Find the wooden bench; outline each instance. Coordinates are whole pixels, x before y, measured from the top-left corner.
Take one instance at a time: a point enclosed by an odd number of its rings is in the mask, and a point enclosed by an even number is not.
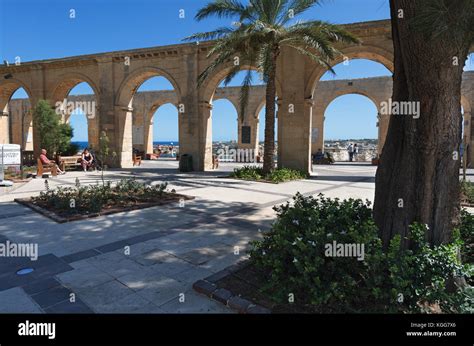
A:
[[[66,171],[67,168],[74,167],[76,168],[81,166],[81,156],[75,155],[77,156],[60,156],[59,159],[60,164],[60,168],[62,171]]]
[[[43,164],[41,160],[41,159],[38,158],[37,161],[37,177],[41,177],[45,174],[43,173],[51,173],[52,176],[57,176],[56,162],[52,162],[48,164]]]
[[[133,155],[133,166],[137,165],[139,166],[141,165],[142,157],[142,156],[134,154]]]

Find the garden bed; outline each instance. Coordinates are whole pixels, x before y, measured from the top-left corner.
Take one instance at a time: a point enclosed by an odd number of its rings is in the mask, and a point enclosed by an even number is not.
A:
[[[224,304],[240,313],[316,313],[311,308],[299,305],[297,303],[279,304],[271,300],[271,298],[260,291],[260,287],[264,285],[266,281],[263,274],[252,264],[248,261],[245,261],[226,269],[203,280],[198,281],[194,286],[195,290],[208,296]]]
[[[125,180],[112,187],[110,182],[103,185],[90,185],[81,187],[79,184],[74,188],[69,187],[65,188],[58,188],[54,190],[47,190],[39,196],[25,199],[15,199],[16,202],[25,206],[59,223],[63,223],[117,213],[147,208],[175,203],[186,200],[191,200],[195,197],[178,194],[173,191],[165,191],[166,184],[155,186],[150,186],[131,180]]]
[[[292,181],[307,179],[310,175],[302,171],[295,170],[287,168],[281,168],[275,169],[268,174],[264,173],[262,168],[257,166],[245,166],[241,168],[237,168],[230,174],[230,178],[238,179],[248,181],[252,181],[268,183],[275,184]]]
[[[249,259],[245,265],[235,265],[194,284],[194,289],[242,313],[470,313],[474,311],[473,301],[472,272],[474,217],[463,210],[459,227],[453,234],[453,242],[432,247],[426,242],[427,226],[419,223],[411,223],[407,237],[412,243],[410,249],[403,249],[400,235],[393,236],[387,249],[383,248],[373,217],[369,201],[329,199],[319,194],[317,198],[297,194],[291,202],[274,207],[277,217],[270,231],[264,233],[263,239],[250,242]],[[446,290],[453,276],[465,278],[468,285],[453,291]]]

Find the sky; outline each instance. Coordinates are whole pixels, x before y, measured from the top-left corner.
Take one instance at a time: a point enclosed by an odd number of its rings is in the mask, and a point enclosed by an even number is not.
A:
[[[199,22],[194,20],[195,14],[208,0],[0,0],[0,61],[6,60],[13,63],[18,56],[22,62],[128,49],[175,44],[182,42],[183,38],[197,32],[206,31],[228,24],[235,19],[209,19]],[[367,98],[355,94],[338,97],[326,110],[325,138],[377,138],[375,105]],[[314,7],[298,19],[319,19],[338,24],[385,19],[389,18],[389,0],[323,0],[322,4]],[[237,140],[237,112],[228,100],[215,101],[213,112],[213,140]],[[324,75],[322,80],[357,78],[392,75],[389,70],[377,63],[365,60],[353,60],[348,66],[336,65],[336,76]],[[156,110],[154,122],[154,141],[177,141],[177,110],[171,105],[165,105]],[[87,140],[87,133],[84,115],[77,114],[72,116],[71,124],[75,130],[74,141]],[[163,78],[153,78],[142,85],[138,90],[170,90],[171,84]],[[71,95],[91,93],[90,87],[83,82],[71,91]],[[239,75],[230,85],[239,85],[242,79]],[[18,91],[14,97],[25,97],[24,92]],[[263,125],[258,136],[263,140]],[[472,58],[469,69],[473,69],[474,63]],[[263,109],[260,117],[263,124]]]

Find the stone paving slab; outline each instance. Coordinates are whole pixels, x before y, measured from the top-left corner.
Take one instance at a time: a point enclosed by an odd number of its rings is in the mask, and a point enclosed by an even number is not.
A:
[[[198,294],[191,290],[187,290],[189,291],[184,292],[184,302],[182,302],[178,299],[173,299],[160,307],[166,312],[173,313],[213,313],[226,314],[233,313],[233,311],[219,303],[213,301],[208,298]]]
[[[117,280],[112,280],[96,286],[86,289],[78,290],[77,293],[81,300],[94,309],[94,307],[99,306],[106,305],[125,297],[125,296],[130,295],[136,293],[131,289]]]
[[[157,310],[160,308],[148,300],[136,293],[132,293],[121,298],[113,301],[107,304],[103,304],[95,305],[94,309],[96,313],[141,313],[146,310],[152,308]]]
[[[0,313],[42,313],[42,311],[38,304],[36,304],[22,288],[17,287],[6,290],[0,292]]]

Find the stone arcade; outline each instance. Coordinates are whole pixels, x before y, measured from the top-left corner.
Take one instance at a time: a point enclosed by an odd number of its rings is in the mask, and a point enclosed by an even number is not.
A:
[[[36,104],[39,99],[47,99],[53,107],[64,100],[73,86],[86,81],[94,91],[95,116],[88,119],[89,133],[89,143],[93,146],[97,144],[100,132],[106,129],[113,149],[119,155],[118,166],[125,168],[132,167],[133,126],[143,128],[143,149],[149,149],[151,116],[160,104],[158,97],[150,108],[148,102],[137,102],[140,96],[135,94],[141,83],[154,76],[164,76],[174,87],[172,103],[179,106],[179,133],[180,153],[193,155],[194,170],[202,171],[212,168],[212,102],[220,93],[235,92],[230,89],[216,92],[217,87],[232,66],[232,62],[215,73],[199,88],[197,84],[197,76],[211,61],[206,57],[212,43],[207,42],[198,44],[183,44],[27,62],[19,65],[0,66],[0,143],[18,143],[25,147],[28,130],[32,121],[31,116],[26,116],[19,121],[8,108],[12,94],[22,86],[28,95],[30,104]],[[383,146],[388,124],[388,116],[380,113],[381,104],[391,96],[391,78],[377,78],[352,82],[336,81],[326,88],[319,81],[326,70],[292,49],[286,48],[281,53],[277,75],[278,113],[278,166],[311,171],[311,153],[322,147],[323,137],[324,112],[328,104],[336,97],[350,93],[357,93],[369,97],[379,108],[379,150]],[[360,58],[377,61],[393,72],[393,50],[390,20],[347,24],[346,27],[362,40],[362,44],[338,47],[345,54],[334,61],[333,66],[346,59]],[[255,148],[258,123],[257,113],[264,105],[263,98],[254,96],[245,115],[239,124],[239,143],[242,135],[242,128],[250,128],[251,138],[250,143],[240,143],[239,148]],[[474,79],[470,73],[466,73],[462,99],[465,121],[465,134],[473,146],[474,127],[470,127],[471,109],[474,99]],[[31,127],[34,139],[40,136],[34,123]],[[34,152],[39,153],[38,141],[33,140]],[[474,154],[471,149],[470,158],[474,163]],[[241,66],[243,70],[253,66]]]

